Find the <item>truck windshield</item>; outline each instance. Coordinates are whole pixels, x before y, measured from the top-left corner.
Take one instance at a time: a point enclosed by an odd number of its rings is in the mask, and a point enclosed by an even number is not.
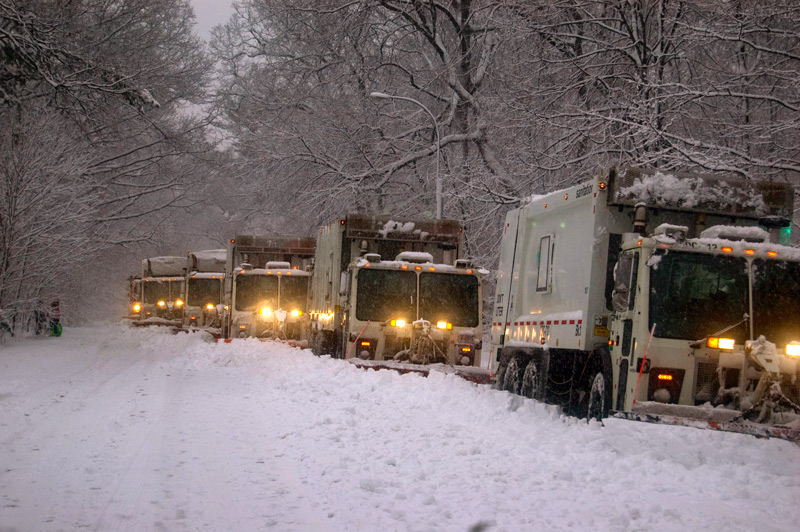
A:
[[[278,281],[276,276],[265,275],[241,274],[236,276],[235,299],[234,309],[238,311],[246,311],[255,310],[263,305],[272,307],[276,304],[277,300]]]
[[[190,278],[188,279],[187,296],[187,305],[192,306],[203,306],[209,303],[216,305],[220,303],[221,279],[199,278]]]
[[[797,262],[757,259],[753,263],[754,292],[753,309],[754,338],[758,338],[761,334],[781,348],[791,341],[800,341],[800,326],[797,321],[800,314],[800,266]]]
[[[169,281],[153,280],[148,280],[143,284],[144,302],[150,304],[155,304],[160,300],[169,301],[170,290]]]
[[[741,321],[748,310],[748,280],[747,263],[743,258],[671,250],[650,268],[650,291],[649,318],[650,326],[656,323],[655,337],[691,340],[703,339]],[[743,323],[724,334],[741,343],[747,339],[747,324]]]
[[[416,319],[415,303],[416,285],[416,273],[407,271],[364,268],[357,271],[356,319],[363,321],[376,321],[381,322],[389,320],[402,318],[410,322]]]
[[[474,327],[478,325],[479,317],[479,299],[478,280],[475,276],[443,273],[432,273],[422,272],[420,276],[420,317],[428,320],[434,323],[438,321],[446,321],[461,327]]]
[[[290,311],[296,309],[305,311],[306,307],[308,288],[308,276],[285,276],[281,278],[280,287],[280,306],[283,310]]]

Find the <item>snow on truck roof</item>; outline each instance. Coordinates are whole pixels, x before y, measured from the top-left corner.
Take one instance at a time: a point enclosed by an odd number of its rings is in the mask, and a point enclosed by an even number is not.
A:
[[[771,216],[792,217],[794,191],[790,184],[761,181],[747,181],[725,176],[664,172],[652,169],[625,168],[609,173],[609,191],[608,202],[612,205],[634,205],[644,202],[648,207],[756,218]]]
[[[186,274],[186,270],[189,265],[187,257],[183,256],[161,256],[145,259],[146,272],[148,277],[160,277],[181,275],[182,276]]]
[[[460,222],[452,219],[436,220],[429,219],[421,220],[400,219],[385,215],[381,216],[377,215],[349,214],[338,223],[345,226],[346,236],[350,238],[379,238],[404,241],[423,240],[431,242],[456,242],[462,232],[462,226]]]
[[[605,182],[608,190],[608,204],[633,206],[642,202],[648,207],[759,219],[769,217],[792,218],[794,195],[793,187],[786,183],[741,180],[734,177],[676,172],[663,172],[658,170],[629,167],[606,171],[591,180],[541,195],[532,195],[525,198],[525,204],[562,196],[572,199],[590,195],[596,182]]]

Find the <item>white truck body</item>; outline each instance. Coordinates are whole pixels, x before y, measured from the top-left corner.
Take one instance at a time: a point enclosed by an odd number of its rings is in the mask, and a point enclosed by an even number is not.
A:
[[[463,251],[463,234],[460,222],[452,220],[402,220],[387,216],[372,216],[352,214],[319,230],[309,305],[312,349],[318,354],[331,353],[336,357],[380,361],[392,360],[426,365],[435,361],[451,365],[480,366],[482,279],[480,271],[459,260]]]
[[[800,312],[800,281],[794,279],[800,270],[800,251],[776,242],[792,214],[793,190],[786,184],[749,182],[630,169],[609,171],[578,185],[529,200],[506,216],[492,322],[492,369],[498,387],[554,403],[579,416],[603,416],[611,410],[678,414],[710,419],[730,420],[769,395],[757,389],[762,376],[780,385],[782,396],[798,403],[797,357],[786,354],[788,344],[800,340],[800,318],[777,321],[767,302],[777,281],[792,295],[780,299],[781,312]],[[728,338],[732,344],[724,349],[711,346],[711,337]],[[717,303],[715,297],[725,297],[726,282],[736,290],[728,303]],[[778,346],[764,348],[761,335]]]
[[[192,252],[188,254],[189,273],[186,278],[184,311],[183,316],[183,327],[203,328],[216,336],[221,335],[221,318],[224,312],[223,305],[223,285],[227,254],[227,249],[218,249]]]
[[[270,237],[247,235],[238,235],[228,243],[224,286],[226,309],[222,334],[227,338],[242,338],[253,337],[292,340],[304,340],[308,328],[306,309],[310,276],[308,272],[314,255],[315,240],[311,238]]]
[[[137,320],[139,325],[154,324],[164,325],[168,324],[180,325],[183,311],[185,279],[188,267],[187,256],[160,256],[142,260],[142,273],[140,278],[131,280],[131,318]]]

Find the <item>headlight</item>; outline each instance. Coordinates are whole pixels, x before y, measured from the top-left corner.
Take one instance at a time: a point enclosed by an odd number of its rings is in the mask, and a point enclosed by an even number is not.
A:
[[[179,299],[175,301],[175,305],[179,307],[183,306],[184,303],[183,300]]]
[[[290,314],[291,314],[292,317],[298,317],[302,316],[303,312],[301,310],[297,309],[293,309]]]
[[[210,310],[208,311],[214,310],[215,306],[213,303],[209,303],[205,305],[206,310]]]
[[[160,299],[157,303],[158,306],[161,307],[165,307],[166,305],[165,301],[161,300]]]
[[[390,321],[390,326],[395,327],[402,328],[406,326],[406,320],[402,319],[394,319]]]
[[[714,349],[729,350],[733,350],[735,343],[734,339],[713,337],[707,338],[707,347]]]
[[[141,304],[137,302],[132,305],[132,311],[135,313],[139,313],[141,310]]]
[[[267,307],[263,307],[263,308],[258,309],[258,314],[264,317],[269,317],[272,313],[272,312],[271,308]]]
[[[800,356],[800,342],[790,342],[786,347],[786,354],[790,356]]]
[[[447,322],[443,321],[438,321],[436,325],[437,329],[447,330],[451,330],[452,328],[452,323]]]

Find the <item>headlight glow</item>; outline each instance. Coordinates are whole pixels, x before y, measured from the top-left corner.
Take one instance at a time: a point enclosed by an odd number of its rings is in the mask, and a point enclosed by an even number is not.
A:
[[[262,316],[266,317],[271,316],[272,312],[271,308],[267,307],[263,307],[263,308],[258,309],[258,313]]]
[[[206,310],[214,310],[215,307],[213,303],[209,303],[205,305]]]
[[[789,356],[796,356],[794,357],[800,356],[800,342],[792,342],[786,345],[786,354]]]
[[[303,313],[301,310],[297,309],[293,309],[290,314],[291,314],[292,317],[299,317],[303,315]]]
[[[178,299],[175,301],[175,305],[179,307],[182,306],[183,306],[184,302],[182,301],[184,300]]]
[[[134,313],[139,313],[141,310],[141,304],[137,302],[132,305],[132,309]]]
[[[447,322],[443,321],[438,321],[436,325],[437,329],[447,330],[451,330],[452,328],[452,323]]]
[[[402,328],[406,326],[406,321],[403,319],[394,319],[390,321],[390,326],[395,327]]]
[[[160,299],[157,303],[158,306],[161,307],[165,307],[166,305],[165,301],[161,300]]]

